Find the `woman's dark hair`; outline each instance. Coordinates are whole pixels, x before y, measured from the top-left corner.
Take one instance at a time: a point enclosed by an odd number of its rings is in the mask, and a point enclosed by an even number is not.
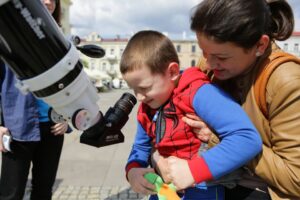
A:
[[[55,10],[54,11],[52,15],[55,20],[60,27],[61,25],[61,7],[60,0],[55,0],[56,4]]]
[[[284,0],[205,0],[196,6],[191,18],[191,29],[194,31],[203,33],[208,37],[218,42],[232,42],[243,48],[248,49],[255,45],[262,35],[265,34],[269,36],[271,40],[275,39],[281,41],[289,38],[293,31],[294,25],[294,18],[292,10],[289,4]]]

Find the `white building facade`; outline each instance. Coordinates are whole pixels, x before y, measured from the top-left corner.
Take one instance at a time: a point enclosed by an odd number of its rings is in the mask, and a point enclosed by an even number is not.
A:
[[[92,32],[81,44],[94,44],[98,45],[104,49],[106,53],[104,57],[100,59],[95,59],[91,58],[81,55],[86,64],[88,68],[91,72],[100,72],[106,74],[110,76],[114,79],[115,78],[121,79],[121,76],[119,68],[121,57],[129,39],[127,37],[126,39],[122,38],[106,39],[101,38],[99,34]],[[200,49],[196,40],[172,40],[173,43],[177,51],[179,57],[181,69],[185,69],[191,66],[196,66],[197,63],[202,53],[201,49]],[[300,41],[300,32],[294,32],[292,36],[288,40],[284,41],[276,41],[277,44],[284,50],[299,57],[300,57],[300,47],[299,49]]]
[[[61,0],[61,21],[62,27],[61,27],[64,34],[66,35],[70,35],[71,26],[69,22],[69,11],[70,5],[73,3],[69,0]]]
[[[300,32],[294,32],[291,37],[287,40],[283,41],[276,41],[276,42],[280,48],[281,48],[285,51],[294,55],[298,57],[300,57]]]
[[[95,71],[99,71],[107,74],[113,77],[114,78],[121,78],[120,69],[119,71],[119,66],[122,54],[128,42],[128,39],[117,38],[113,39],[104,39],[100,37],[97,33],[93,32],[86,39],[86,40],[81,42],[82,45],[87,44],[92,44],[97,45],[104,49],[106,53],[104,57],[99,59],[92,58],[82,55],[82,59],[86,61],[91,72]]]
[[[82,59],[88,63],[88,68],[92,71],[99,71],[104,72],[108,74],[114,78],[116,77],[121,79],[121,76],[119,68],[121,57],[129,39],[120,38],[110,39],[105,39],[101,38],[96,32],[90,34],[82,44],[93,44],[98,45],[104,49],[106,53],[104,57],[100,59],[95,59],[87,57],[82,54]],[[195,66],[197,64],[198,60],[202,53],[198,45],[196,40],[172,40],[173,43],[178,53],[181,69],[184,69],[191,66]]]

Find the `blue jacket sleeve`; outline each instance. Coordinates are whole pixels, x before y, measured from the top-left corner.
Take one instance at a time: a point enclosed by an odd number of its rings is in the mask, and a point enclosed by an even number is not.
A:
[[[133,162],[139,163],[138,164],[142,167],[147,167],[149,164],[149,160],[151,152],[152,147],[151,144],[151,139],[147,134],[143,128],[140,123],[138,123],[137,128],[137,130],[134,143],[133,144],[132,149],[129,156],[128,160],[127,165]]]
[[[235,102],[230,96],[217,87],[211,84],[206,84],[199,89],[196,94],[193,101],[193,105],[197,115],[203,119],[219,136],[221,143],[201,154],[201,155],[205,161],[214,179],[218,178],[240,167],[256,156],[262,150],[262,141],[259,134],[249,118],[240,105]]]
[[[5,75],[5,66],[4,62],[0,59],[0,92],[2,92],[2,83],[4,79]]]

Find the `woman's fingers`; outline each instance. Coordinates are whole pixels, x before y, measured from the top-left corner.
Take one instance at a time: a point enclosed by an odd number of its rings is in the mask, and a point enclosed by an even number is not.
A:
[[[67,131],[68,125],[67,123],[60,123],[53,125],[51,128],[51,132],[55,135],[61,135],[65,133]]]
[[[172,156],[171,155],[168,159],[169,171],[169,177],[172,181],[172,182],[176,187],[177,190],[181,190],[189,187],[193,185],[195,182],[190,170],[187,160],[182,159]]]
[[[191,127],[192,127],[193,132],[195,133],[198,138],[199,139],[203,142],[208,142],[213,132],[211,130],[206,124],[207,123],[203,122],[201,118],[195,115],[191,114],[186,114],[186,116],[181,119],[185,122],[185,123]]]
[[[198,120],[202,121],[202,119],[198,116],[194,114],[186,114],[186,118],[187,117],[191,119]]]
[[[192,118],[189,117],[194,115],[187,115],[183,117],[182,120],[187,124],[193,128],[196,128],[201,129],[205,124],[200,118],[196,116],[197,118],[194,117]]]
[[[3,140],[3,136],[6,134],[9,134],[9,131],[6,127],[0,126],[0,152],[7,152],[7,149],[4,148]]]

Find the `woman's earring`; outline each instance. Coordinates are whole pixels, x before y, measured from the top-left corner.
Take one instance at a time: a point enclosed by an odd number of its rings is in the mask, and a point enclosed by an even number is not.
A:
[[[256,57],[262,56],[261,55],[261,54],[258,50],[255,55],[256,55]]]

